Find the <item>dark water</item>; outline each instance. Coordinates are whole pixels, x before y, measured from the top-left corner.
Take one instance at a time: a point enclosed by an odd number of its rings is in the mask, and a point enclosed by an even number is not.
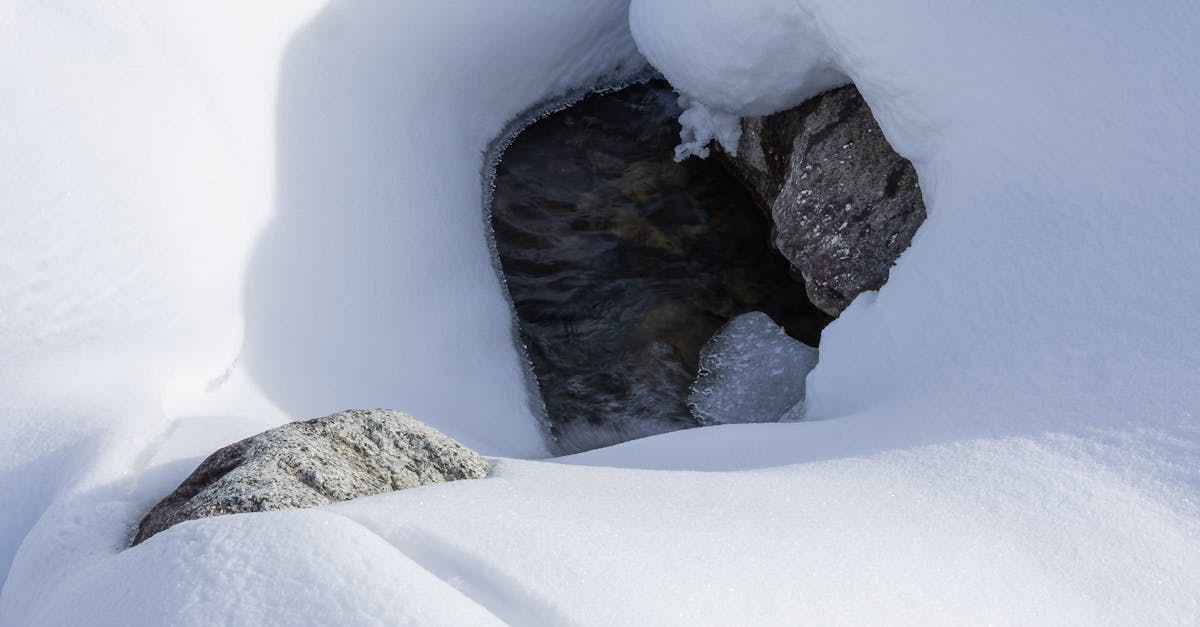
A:
[[[525,129],[506,152],[497,169],[492,218],[501,262],[516,309],[519,328],[542,393],[553,438],[565,454],[697,425],[686,404],[688,389],[695,377],[700,349],[718,327],[733,316],[754,310],[767,312],[795,338],[814,346],[828,317],[808,302],[802,285],[789,274],[789,263],[769,247],[769,224],[741,185],[713,161],[672,162],[673,148],[678,140],[676,97],[667,85],[657,82],[589,98]]]

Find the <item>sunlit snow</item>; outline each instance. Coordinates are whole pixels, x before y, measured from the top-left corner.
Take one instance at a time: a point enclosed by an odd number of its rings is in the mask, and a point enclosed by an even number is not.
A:
[[[0,8],[0,516],[0,624],[786,624],[801,619],[821,624],[1194,624],[1200,613],[1200,245],[1200,121],[1200,7],[1191,2],[846,2],[835,0],[609,0],[424,3],[324,2],[62,4],[16,0]],[[717,426],[661,436],[549,461],[512,335],[512,317],[491,261],[482,209],[486,149],[523,111],[640,74],[647,59],[691,100],[722,116],[768,114],[847,80],[856,83],[892,145],[916,165],[930,216],[880,292],[861,296],[822,336],[820,362],[808,378],[805,422]],[[499,460],[494,477],[382,495],[312,510],[228,516],[183,524],[124,551],[137,519],[216,447],[285,421],[375,405],[405,410]]]

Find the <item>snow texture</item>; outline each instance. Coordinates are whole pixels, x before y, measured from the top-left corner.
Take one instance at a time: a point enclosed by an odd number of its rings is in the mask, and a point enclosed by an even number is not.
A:
[[[691,387],[689,406],[699,422],[705,425],[768,422],[778,421],[798,405],[797,411],[789,415],[789,420],[802,418],[805,389],[805,378],[817,363],[818,351],[792,338],[765,313],[751,312],[732,319],[719,330],[701,351],[699,376]]]
[[[813,0],[664,0],[424,4],[332,2],[57,4],[21,0],[0,4],[0,274],[0,625],[258,624],[770,624],[805,619],[824,624],[1195,624],[1200,618],[1200,319],[1200,189],[1194,183],[1200,155],[1200,5],[1180,0],[974,3]],[[485,454],[544,456],[500,284],[490,263],[479,201],[484,150],[512,118],[536,105],[641,70],[640,50],[688,97],[727,115],[767,114],[848,79],[858,86],[892,145],[915,164],[930,215],[878,294],[862,294],[822,336],[820,365],[808,377],[806,422],[715,426],[640,440],[554,462],[507,460],[486,480],[426,486],[308,510],[225,516],[184,523],[124,552],[133,524],[213,449],[284,421],[361,405],[404,409]]]

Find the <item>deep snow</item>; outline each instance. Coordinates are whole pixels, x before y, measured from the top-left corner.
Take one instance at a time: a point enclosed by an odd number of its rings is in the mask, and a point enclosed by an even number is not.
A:
[[[382,623],[705,623],[790,622],[1184,624],[1200,620],[1200,434],[1194,414],[1200,403],[1200,194],[1197,190],[1200,8],[1188,2],[933,3],[649,0],[560,3],[473,1],[443,8],[334,0],[330,3],[158,3],[115,8],[16,1],[0,9],[0,206],[0,503],[0,624]],[[535,105],[640,70],[639,48],[686,95],[718,114],[761,114],[849,78],[857,84],[893,145],[916,164],[930,216],[878,295],[863,295],[823,335],[820,362],[807,381],[808,422],[720,426],[650,438],[553,462],[503,460],[494,478],[411,490],[313,510],[224,517],[181,525],[132,550],[120,551],[138,517],[215,447],[288,419],[312,417],[348,406],[389,406],[408,411],[487,453],[532,459],[544,455],[499,283],[490,264],[480,205],[482,153],[510,119]]]

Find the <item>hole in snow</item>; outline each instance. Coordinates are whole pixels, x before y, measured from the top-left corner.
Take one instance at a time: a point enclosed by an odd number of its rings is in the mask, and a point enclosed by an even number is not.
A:
[[[571,453],[713,421],[696,418],[688,405],[689,390],[701,369],[701,349],[726,322],[746,312],[764,311],[793,338],[813,346],[831,317],[808,302],[803,283],[771,244],[771,225],[747,188],[715,159],[673,161],[678,136],[676,93],[660,81],[587,98],[526,128],[508,148],[497,167],[492,213],[496,247],[516,312],[520,336],[540,388],[550,434],[562,452]],[[759,340],[772,338],[768,327],[748,325]],[[724,358],[714,354],[707,359],[714,364]],[[745,365],[741,356],[724,359]]]

